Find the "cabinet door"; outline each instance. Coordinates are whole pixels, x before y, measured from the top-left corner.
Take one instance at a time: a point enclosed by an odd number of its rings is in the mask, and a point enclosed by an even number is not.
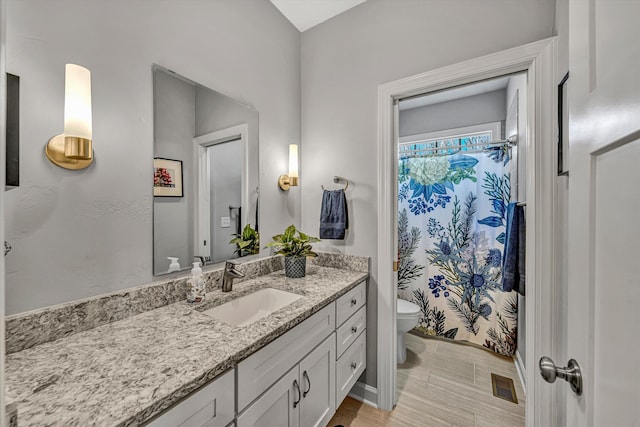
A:
[[[299,420],[300,407],[302,396],[302,389],[299,382],[299,366],[297,365],[289,371],[265,393],[237,417],[237,427],[299,427]]]
[[[274,341],[239,363],[237,371],[238,408],[240,412],[246,407],[297,363],[335,330],[335,305],[332,303],[327,306]]]
[[[335,354],[336,348],[335,333],[333,333],[311,353],[300,362],[300,382],[302,390],[302,401],[300,407],[300,425],[305,427],[318,426],[324,427],[335,413]]]

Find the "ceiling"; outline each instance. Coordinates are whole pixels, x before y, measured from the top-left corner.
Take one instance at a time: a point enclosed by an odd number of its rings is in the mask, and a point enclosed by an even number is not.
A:
[[[290,22],[301,32],[302,32],[343,12],[367,0],[270,0]]]
[[[506,88],[509,80],[509,76],[505,76],[477,83],[470,84],[438,92],[423,95],[402,100],[399,104],[399,110],[406,110],[459,99],[490,92]]]

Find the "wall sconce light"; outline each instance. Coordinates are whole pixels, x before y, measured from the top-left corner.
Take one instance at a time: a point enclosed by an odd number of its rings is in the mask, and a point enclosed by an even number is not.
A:
[[[92,136],[91,82],[90,71],[82,66],[71,64],[65,64],[65,93],[64,116],[64,133],[53,137],[49,140],[45,148],[45,154],[51,162],[63,168],[73,170],[84,169],[93,163]]]
[[[284,174],[279,176],[278,182],[280,189],[284,191],[288,191],[291,186],[298,186],[298,146],[295,144],[289,144],[289,171],[288,175]]]

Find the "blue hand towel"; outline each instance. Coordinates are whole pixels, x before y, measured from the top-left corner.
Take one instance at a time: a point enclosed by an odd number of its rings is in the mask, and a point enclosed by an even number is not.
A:
[[[502,272],[503,277],[502,281],[503,291],[508,292],[515,291],[525,296],[525,262],[526,234],[524,208],[523,206],[518,206],[517,203],[510,203],[507,208],[507,214],[506,235],[504,249],[503,271]]]
[[[324,190],[323,195],[320,219],[320,239],[336,239],[341,240],[345,238],[345,232],[348,227],[348,213],[345,193],[343,189],[338,190]]]

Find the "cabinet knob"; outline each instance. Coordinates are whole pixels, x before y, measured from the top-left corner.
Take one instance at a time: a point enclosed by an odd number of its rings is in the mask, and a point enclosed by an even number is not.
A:
[[[353,306],[357,304],[357,301],[354,297],[351,301],[351,305]]]
[[[356,362],[352,362],[351,364],[351,368],[354,369],[358,368],[357,367],[357,363]]]
[[[352,333],[356,333],[358,329],[357,326],[353,326],[351,329]]]

